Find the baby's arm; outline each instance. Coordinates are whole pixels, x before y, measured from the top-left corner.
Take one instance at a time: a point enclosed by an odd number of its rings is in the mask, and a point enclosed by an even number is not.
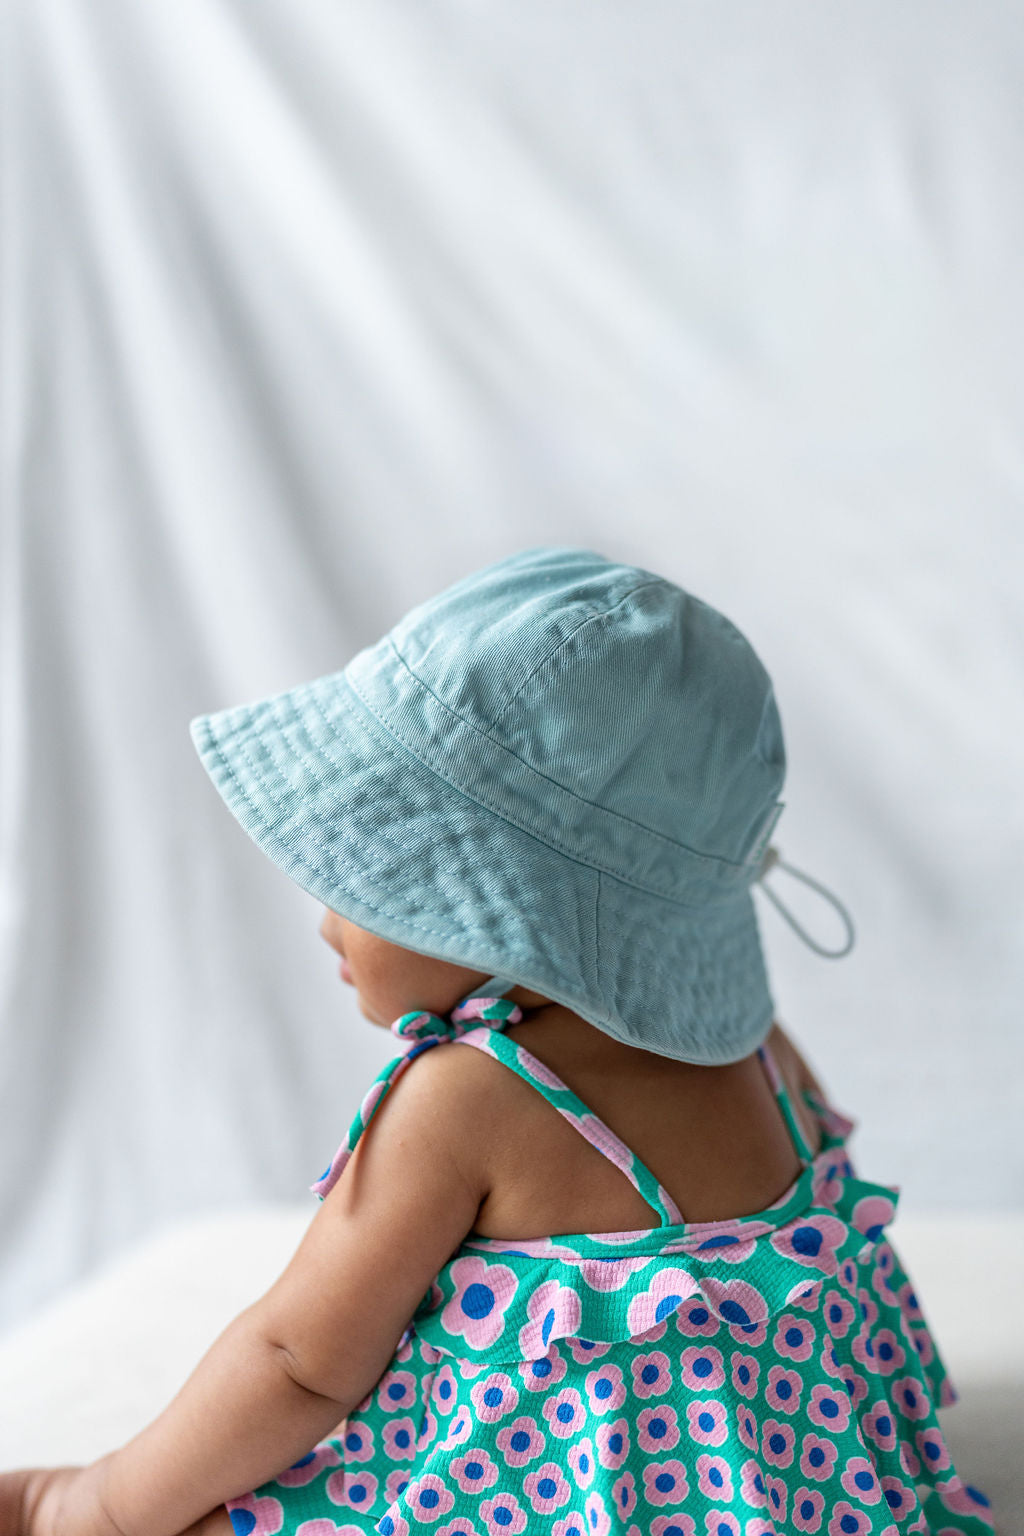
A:
[[[64,1536],[175,1536],[227,1500],[257,1487],[301,1458],[371,1391],[392,1358],[398,1339],[434,1277],[473,1225],[488,1182],[466,1154],[465,1107],[458,1090],[462,1075],[450,1058],[467,1055],[442,1049],[428,1051],[385,1098],[341,1178],[320,1207],[289,1266],[266,1294],[227,1327],[164,1413],[122,1449],[73,1474],[61,1490],[59,1516],[52,1525],[41,1518],[32,1528]]]

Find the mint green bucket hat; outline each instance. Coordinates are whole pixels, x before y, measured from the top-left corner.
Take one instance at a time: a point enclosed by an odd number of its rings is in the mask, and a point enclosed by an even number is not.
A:
[[[345,918],[400,946],[484,972],[505,990],[516,982],[568,1007],[621,1042],[702,1065],[725,1063],[747,1056],[768,1034],[774,1013],[751,891],[779,858],[768,842],[783,807],[784,743],[771,680],[748,641],[724,615],[663,577],[585,549],[538,546],[487,565],[412,609],[383,639],[356,654],[343,669],[255,702],[197,717],[189,726],[200,758],[230,810],[259,847],[302,888]],[[854,938],[846,911],[818,883],[782,864],[835,902],[848,925],[847,947],[828,952],[810,940],[773,894],[780,911],[820,954],[845,954]]]

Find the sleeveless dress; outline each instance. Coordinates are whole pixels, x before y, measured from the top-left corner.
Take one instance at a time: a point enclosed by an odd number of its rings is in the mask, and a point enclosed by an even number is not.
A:
[[[655,1176],[549,1068],[502,1032],[523,1015],[509,1000],[470,996],[445,1018],[408,1013],[390,1027],[408,1046],[372,1083],[342,1148],[313,1189],[322,1199],[334,1184],[384,1095],[425,1050],[453,1041],[486,1052],[522,1078],[631,1181],[655,1213],[652,1228],[504,1241],[469,1234],[441,1270],[407,1326],[385,1375],[328,1439],[275,1479],[226,1505],[237,1536],[412,1536],[518,1536],[524,1532],[560,1536],[984,1536],[993,1529],[986,1496],[960,1481],[935,1412],[957,1399],[910,1280],[886,1234],[900,1190],[858,1178],[845,1146],[855,1122],[806,1092],[823,1134],[817,1155],[809,1147],[768,1044],[758,1052],[801,1162],[802,1172],[775,1204],[753,1215],[705,1223],[687,1223]]]

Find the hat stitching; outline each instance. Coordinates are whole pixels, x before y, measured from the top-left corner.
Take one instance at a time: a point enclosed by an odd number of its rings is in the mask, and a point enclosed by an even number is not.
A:
[[[542,779],[556,791],[604,817],[615,820],[627,829],[639,831],[673,851],[678,850],[714,871],[721,870],[742,874],[749,869],[746,861],[737,862],[721,856],[703,853],[619,812],[589,800],[551,778],[451,709],[405,663],[399,652],[392,646],[396,657],[412,682],[430,697],[453,721],[479,738],[489,742],[528,773]],[[378,724],[408,750],[416,760],[443,781],[477,803],[583,865],[600,869],[643,890],[650,890],[685,907],[702,907],[705,903],[686,903],[654,884],[648,885],[605,865],[571,852],[545,834],[539,833],[514,820],[508,813],[495,807],[476,788],[471,792],[426,761],[393,723],[382,718],[347,671],[343,675],[351,688]],[[315,706],[330,729],[330,722],[323,715],[315,696],[311,695]]]
[[[604,872],[632,887],[655,895],[687,910],[702,910],[713,902],[685,902],[653,882],[643,883],[637,879],[592,859],[583,857],[559,843],[550,835],[543,835],[525,825],[491,803],[477,790],[470,792],[461,785],[455,783],[422,759],[406,741],[399,730],[382,721],[351,681],[350,685],[370,713],[374,722],[387,734],[403,746],[422,767],[469,800],[525,834],[585,868]],[[650,829],[575,795],[553,781],[545,780],[583,804],[623,822],[628,827],[637,827],[664,842],[671,848],[678,848],[713,866],[717,861],[673,842]],[[328,729],[332,729],[331,723],[324,714],[315,695],[310,695],[310,702]],[[452,716],[483,739],[492,740],[460,717]],[[352,707],[342,696],[338,696],[339,707],[354,715]],[[337,767],[344,766],[332,757],[326,748],[322,748],[325,757]],[[736,899],[737,892],[730,890],[720,899],[724,902]],[[494,741],[495,746],[519,763],[523,761]],[[723,860],[730,870],[742,871],[746,867]],[[362,722],[365,728],[372,732],[371,722]],[[432,697],[437,698],[426,686],[421,684]],[[395,754],[382,740],[381,746]],[[535,772],[528,764],[524,764],[528,771]],[[420,683],[414,674],[410,674],[414,681]],[[441,707],[446,709],[441,700],[436,700]],[[544,774],[537,775],[546,779]]]
[[[499,713],[491,723],[492,727],[499,724],[511,706],[525,690],[538,672],[548,665],[563,647],[585,627],[610,616],[619,607],[638,592],[654,585],[665,587],[667,583],[658,577],[639,584],[626,593],[608,608],[592,612],[559,641],[537,664],[506,702]]]

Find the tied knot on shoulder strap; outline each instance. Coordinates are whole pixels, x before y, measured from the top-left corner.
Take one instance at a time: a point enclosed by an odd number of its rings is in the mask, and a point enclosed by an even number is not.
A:
[[[459,1003],[448,1018],[426,1011],[417,1011],[404,1014],[390,1025],[391,1032],[398,1038],[414,1044],[430,1040],[452,1040],[485,1022],[502,1029],[506,1024],[518,1023],[523,1016],[521,1007],[506,998],[473,996]]]
[[[855,937],[853,923],[848,911],[837,897],[816,880],[783,860],[778,848],[770,846],[766,851],[755,881],[802,940],[818,954],[828,958],[842,958],[853,948]],[[838,912],[843,920],[847,934],[845,945],[831,951],[818,944],[797,921],[781,901],[776,893],[765,881],[765,876],[776,866],[801,880],[828,900]]]

